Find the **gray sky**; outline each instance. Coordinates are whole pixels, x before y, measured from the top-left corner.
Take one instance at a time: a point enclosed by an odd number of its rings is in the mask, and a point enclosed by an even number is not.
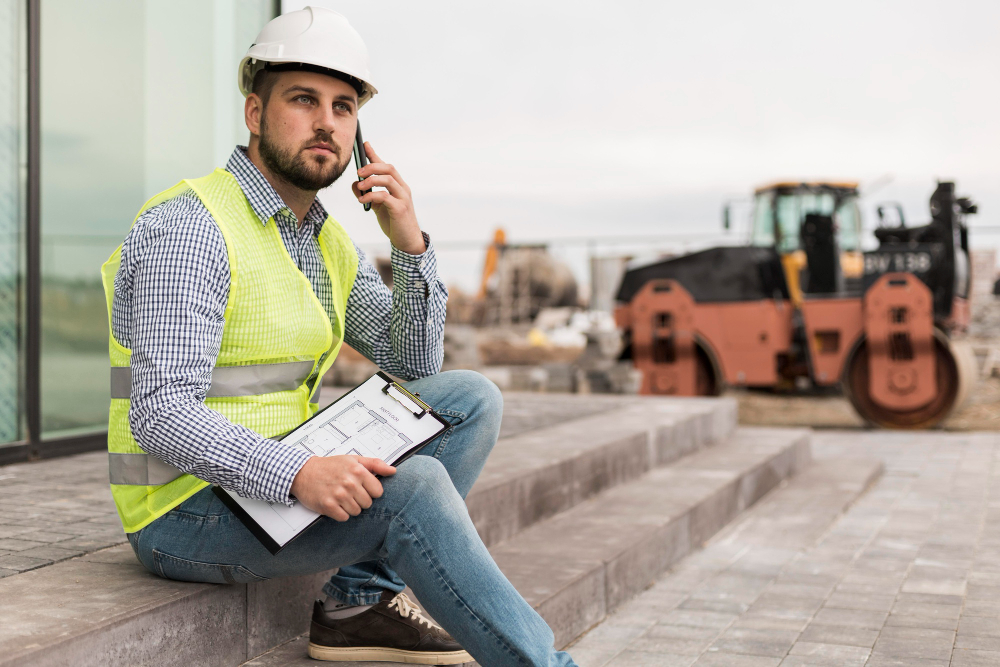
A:
[[[413,189],[419,218],[436,241],[488,240],[497,224],[506,227],[510,240],[718,230],[723,199],[748,195],[754,186],[777,179],[828,178],[872,182],[889,173],[894,180],[867,201],[900,200],[914,223],[928,218],[926,201],[937,178],[956,179],[960,191],[979,200],[982,212],[971,224],[1000,225],[1000,76],[1000,3],[992,2],[745,2],[522,2],[487,3],[383,0],[377,3],[315,2],[344,13],[367,41],[379,95],[360,112],[365,135],[384,158],[396,164]],[[346,181],[335,184],[323,198],[359,243],[382,239],[375,223],[348,195]],[[473,284],[478,258],[469,253],[442,252],[442,274],[453,283]],[[973,237],[973,243],[997,245],[1000,235]],[[286,12],[308,4],[285,1]]]

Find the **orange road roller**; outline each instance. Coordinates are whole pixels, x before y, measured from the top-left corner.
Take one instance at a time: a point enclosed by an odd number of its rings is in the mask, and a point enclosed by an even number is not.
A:
[[[632,268],[624,274],[617,296],[616,320],[625,337],[623,356],[644,373],[640,393],[684,396],[717,395],[727,386],[780,388],[840,386],[860,416],[872,424],[889,428],[929,428],[939,423],[965,399],[975,379],[975,361],[970,347],[961,340],[969,321],[970,265],[965,217],[977,211],[969,198],[957,198],[953,182],[939,182],[930,200],[931,223],[908,228],[900,212],[897,225],[877,228],[878,249],[862,252],[857,183],[817,183],[778,183],[756,191],[750,244],[740,247],[720,247]]]

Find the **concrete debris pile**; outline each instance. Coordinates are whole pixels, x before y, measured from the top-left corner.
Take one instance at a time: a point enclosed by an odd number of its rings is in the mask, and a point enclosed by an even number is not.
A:
[[[467,324],[447,323],[444,334],[444,358],[442,370],[467,369],[479,370],[504,390],[569,393],[600,393],[633,394],[638,392],[642,375],[630,363],[617,361],[623,344],[611,314],[601,311],[584,311],[577,308],[561,307],[542,309],[529,326],[510,328],[493,327],[479,328]],[[377,371],[377,367],[345,344],[330,372],[324,378],[324,384],[346,387],[358,385]]]
[[[641,377],[631,364],[617,361],[622,345],[621,337],[610,314],[602,311],[583,311],[573,308],[553,308],[540,310],[530,330],[521,337],[509,330],[484,334],[497,337],[479,344],[485,366],[481,370],[504,390],[580,393],[637,393]]]
[[[991,340],[995,341],[1000,340],[1000,297],[989,294],[975,295],[971,303],[971,320],[968,333],[971,338],[984,341]]]
[[[981,342],[1000,341],[1000,296],[994,295],[994,289],[998,276],[996,269],[997,253],[996,249],[979,249],[970,251],[972,283],[972,292],[970,301],[971,319],[968,333],[971,338]]]
[[[584,348],[584,344],[567,346],[553,344],[543,333],[536,329],[523,333],[507,329],[479,329],[479,350],[482,361],[487,366],[505,365],[527,366],[554,362],[571,363],[579,357]]]
[[[576,306],[579,301],[578,286],[571,270],[567,265],[550,254],[545,245],[504,245],[499,247],[495,272],[485,280],[485,288],[482,324],[508,327],[512,325],[530,323],[545,309]]]
[[[609,312],[591,312],[586,314],[590,317],[591,326],[584,331],[587,342],[584,352],[575,363],[577,378],[577,393],[596,393],[637,394],[641,384],[641,371],[635,368],[630,361],[618,361],[623,345],[622,336]]]

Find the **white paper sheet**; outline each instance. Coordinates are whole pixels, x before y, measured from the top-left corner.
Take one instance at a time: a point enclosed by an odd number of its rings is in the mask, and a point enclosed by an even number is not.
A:
[[[377,375],[371,378],[283,438],[282,442],[320,456],[328,456],[352,454],[377,458],[392,464],[416,444],[426,441],[444,430],[445,426],[428,413],[419,419],[397,399],[386,395],[383,390],[387,383]],[[320,515],[298,503],[290,507],[229,494],[281,547],[313,522]]]

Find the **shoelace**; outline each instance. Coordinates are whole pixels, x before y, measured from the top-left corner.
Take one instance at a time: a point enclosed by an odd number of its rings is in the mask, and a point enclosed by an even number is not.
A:
[[[428,628],[442,628],[423,615],[421,609],[403,593],[399,593],[389,602],[388,607],[391,608],[395,607],[402,617],[406,618],[410,618],[420,623],[426,624]]]

